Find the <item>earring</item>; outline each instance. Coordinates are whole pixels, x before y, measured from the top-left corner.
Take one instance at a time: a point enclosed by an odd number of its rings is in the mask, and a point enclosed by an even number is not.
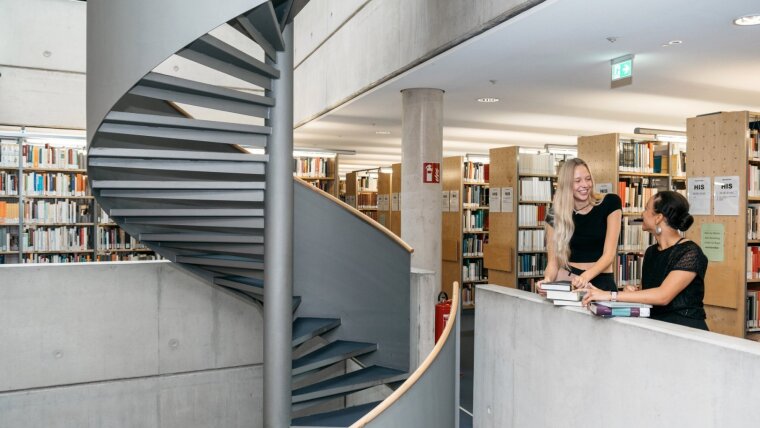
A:
[[[655,230],[655,234],[658,235],[660,235],[662,232],[661,226],[657,225]]]

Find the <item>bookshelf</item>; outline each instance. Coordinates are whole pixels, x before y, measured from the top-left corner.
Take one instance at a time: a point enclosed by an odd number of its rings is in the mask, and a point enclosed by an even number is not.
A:
[[[94,215],[99,209],[90,192],[86,172],[86,154],[83,145],[76,142],[84,138],[68,138],[65,143],[48,135],[36,137],[30,134],[0,137],[0,231],[0,263],[44,263],[89,262],[99,260],[101,247],[98,246],[98,220]],[[124,247],[120,259],[130,258],[133,252]],[[155,258],[152,252],[141,250],[144,258]]]
[[[588,164],[594,177],[597,193],[615,192],[621,197],[623,214],[616,263],[614,268],[616,284],[621,288],[627,285],[641,287],[641,271],[645,249],[654,243],[654,238],[642,229],[641,215],[648,199],[659,191],[671,189],[670,181],[672,152],[669,142],[659,141],[643,138],[629,138],[616,133],[578,138],[578,156]]]
[[[519,147],[514,146],[490,150],[491,166],[490,217],[491,236],[485,251],[486,266],[492,283],[514,288],[535,292],[535,283],[543,277],[548,257],[545,241],[545,216],[550,204],[556,184],[556,172],[558,162],[572,155],[559,155],[551,153],[523,153]]]
[[[391,188],[390,213],[391,219],[390,229],[396,236],[401,237],[401,221],[400,200],[402,176],[401,175],[401,163],[396,163],[391,166],[392,171]]]
[[[711,248],[720,254],[720,246],[703,240],[703,230],[717,226],[723,228],[723,245],[722,260],[710,259],[705,280],[705,296],[704,300],[708,326],[713,331],[738,337],[756,336],[757,302],[748,302],[760,289],[758,270],[760,238],[757,234],[757,211],[760,206],[760,201],[758,189],[760,160],[758,153],[758,129],[760,125],[760,113],[742,111],[716,113],[687,119],[687,134],[689,143],[689,158],[686,171],[689,179],[707,178],[714,188],[709,192],[710,207],[706,215],[694,215],[695,222],[685,235],[699,244],[709,254]],[[715,202],[719,194],[730,190],[716,183],[727,183],[722,177],[732,177],[738,185],[736,208],[727,202]],[[693,209],[696,193],[695,189],[689,197]]]
[[[346,174],[346,203],[355,208],[374,220],[378,222],[378,185],[379,167],[373,169],[363,170],[350,172]]]
[[[378,222],[386,228],[390,230],[392,225],[391,206],[392,182],[393,178],[391,168],[381,168],[378,173],[377,196],[377,218]]]
[[[340,179],[338,175],[339,160],[337,154],[316,153],[305,153],[301,155],[294,153],[294,176],[295,176],[324,191],[338,198],[340,190]]]
[[[488,283],[488,273],[483,264],[483,247],[488,241],[489,230],[488,209],[488,188],[489,164],[484,158],[473,159],[467,157],[457,156],[442,159],[442,189],[443,193],[442,214],[442,290],[451,296],[451,284],[455,281],[462,283],[463,307],[473,307],[475,284]]]

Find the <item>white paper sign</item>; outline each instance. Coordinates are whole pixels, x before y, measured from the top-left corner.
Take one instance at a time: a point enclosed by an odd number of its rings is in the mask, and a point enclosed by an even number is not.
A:
[[[595,185],[595,192],[601,194],[608,194],[613,193],[613,187],[612,183],[599,183]]]
[[[399,197],[399,193],[392,193],[391,200],[391,211],[400,211]]]
[[[689,212],[693,215],[710,215],[711,191],[710,177],[693,177],[688,179],[687,195],[690,207]]]
[[[384,198],[383,201],[384,206],[383,209],[385,211],[389,211],[391,207],[390,199],[390,195],[388,194],[387,194],[382,197]]]
[[[501,212],[509,213],[513,212],[514,197],[513,192],[513,187],[502,187],[501,190]]]
[[[452,190],[450,191],[449,202],[449,211],[452,212],[457,212],[460,210],[459,199],[459,191],[457,190]]]
[[[714,209],[715,215],[727,215],[731,216],[739,214],[739,190],[740,185],[738,176],[720,176],[715,178]]]
[[[388,206],[388,195],[378,195],[378,210],[381,211],[387,211],[389,207]]]
[[[449,202],[450,192],[448,191],[442,191],[442,204],[441,206],[442,212],[448,212],[450,211]]]
[[[351,206],[355,208],[356,208],[356,197],[352,195],[348,195],[350,196],[346,196],[346,203]]]
[[[495,187],[491,187],[489,190],[489,211],[492,213],[497,213],[501,212],[501,188]]]

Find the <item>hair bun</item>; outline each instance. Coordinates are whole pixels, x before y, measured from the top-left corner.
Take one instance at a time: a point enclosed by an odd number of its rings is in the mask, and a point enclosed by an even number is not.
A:
[[[693,224],[694,220],[693,216],[687,213],[682,219],[680,223],[677,228],[678,230],[685,231],[689,229],[692,224]]]

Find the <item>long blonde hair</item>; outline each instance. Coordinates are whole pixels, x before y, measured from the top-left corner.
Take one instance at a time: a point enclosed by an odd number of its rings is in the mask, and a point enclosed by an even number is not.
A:
[[[561,267],[567,268],[569,265],[570,251],[569,244],[574,232],[573,212],[574,208],[573,186],[574,182],[574,172],[577,166],[581,166],[585,167],[591,176],[592,186],[590,190],[589,197],[592,205],[600,205],[603,196],[595,193],[593,186],[595,182],[588,166],[585,161],[579,158],[573,158],[565,161],[559,169],[558,174],[557,189],[553,199],[553,203],[552,207],[554,216],[554,241],[548,245],[554,245],[554,252]]]

